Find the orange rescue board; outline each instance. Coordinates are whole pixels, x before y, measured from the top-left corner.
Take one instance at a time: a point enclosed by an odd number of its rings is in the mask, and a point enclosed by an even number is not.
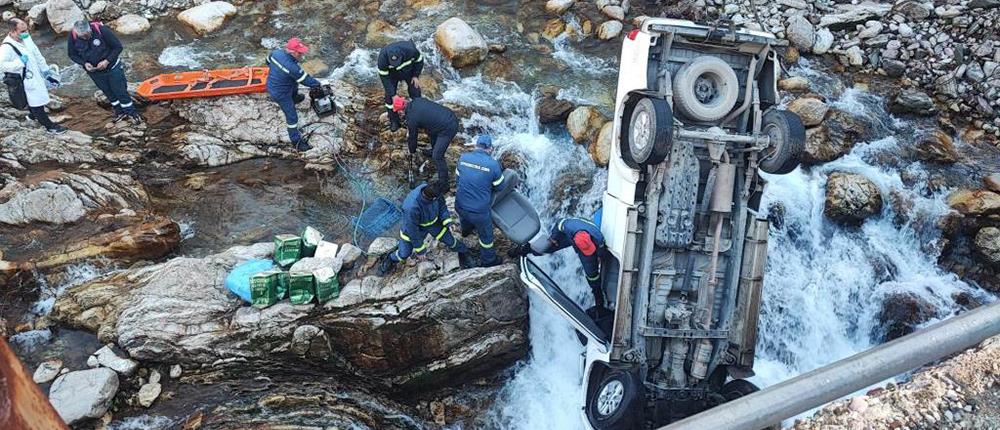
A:
[[[224,69],[162,74],[146,80],[139,85],[137,94],[149,101],[156,101],[191,98],[209,97],[266,92],[266,81],[269,71],[268,67],[246,67],[238,69]]]

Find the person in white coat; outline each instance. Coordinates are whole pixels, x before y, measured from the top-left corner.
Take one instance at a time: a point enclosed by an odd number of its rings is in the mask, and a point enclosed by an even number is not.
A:
[[[22,20],[15,18],[7,21],[8,33],[0,44],[0,72],[6,73],[23,74],[25,91],[30,112],[29,117],[43,126],[51,133],[60,134],[65,132],[66,128],[52,122],[45,111],[45,107],[50,101],[46,80],[54,84],[58,84],[57,80],[50,76],[51,70],[45,59],[30,37],[27,24]]]

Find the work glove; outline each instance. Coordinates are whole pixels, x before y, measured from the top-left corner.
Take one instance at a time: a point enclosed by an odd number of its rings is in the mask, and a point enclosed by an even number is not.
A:
[[[322,88],[320,87],[314,87],[310,89],[309,95],[310,99],[316,100],[317,99],[322,98],[326,95]]]
[[[25,65],[28,64],[29,60],[29,58],[26,54],[22,54],[20,57],[20,59]]]

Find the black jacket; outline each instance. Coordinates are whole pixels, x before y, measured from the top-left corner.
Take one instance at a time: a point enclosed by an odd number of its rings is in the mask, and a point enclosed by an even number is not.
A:
[[[378,72],[382,79],[392,79],[396,81],[407,80],[420,76],[423,66],[422,56],[412,41],[399,41],[390,44],[382,48],[379,54],[377,62]],[[397,55],[399,64],[395,65],[390,64],[390,56]]]
[[[457,133],[459,124],[458,119],[454,112],[448,108],[435,102],[422,98],[415,98],[407,104],[405,110],[406,114],[405,119],[408,132],[408,148],[411,153],[416,152],[418,132],[422,129],[430,136],[449,133]]]
[[[106,70],[113,68],[118,62],[123,46],[111,29],[100,24],[92,24],[92,37],[88,40],[77,37],[72,33],[67,39],[67,46],[69,58],[75,63],[82,66],[86,63],[95,66],[103,60],[107,60],[110,63]]]

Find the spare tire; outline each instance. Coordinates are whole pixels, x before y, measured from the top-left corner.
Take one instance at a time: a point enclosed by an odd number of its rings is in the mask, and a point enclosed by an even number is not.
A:
[[[709,122],[720,120],[733,110],[739,98],[739,81],[733,68],[720,58],[712,56],[699,56],[680,68],[673,79],[673,95],[675,107],[679,113],[692,120]]]
[[[664,99],[643,97],[626,109],[621,129],[620,146],[623,161],[630,167],[634,169],[642,169],[643,166],[659,164],[667,157],[671,149],[673,134],[673,115],[668,102]]]

